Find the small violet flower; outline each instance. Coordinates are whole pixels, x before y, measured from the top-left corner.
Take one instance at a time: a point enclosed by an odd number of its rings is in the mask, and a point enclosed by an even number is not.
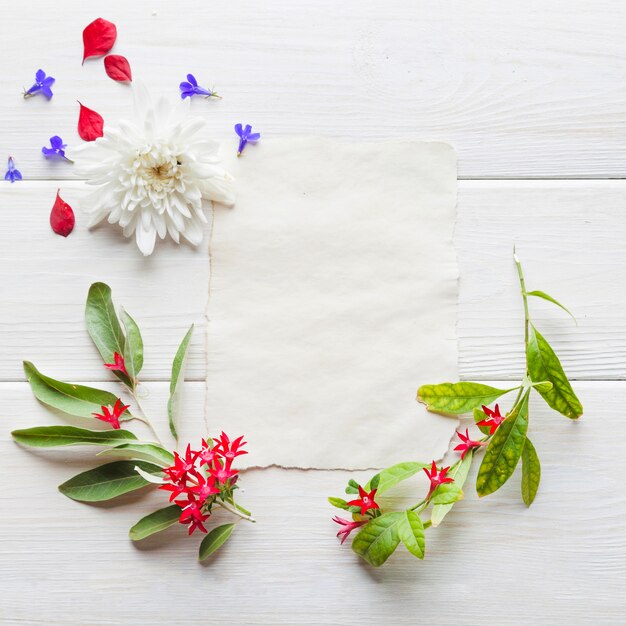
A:
[[[8,161],[8,168],[5,174],[4,179],[9,181],[12,183],[18,180],[22,180],[22,175],[20,171],[15,168],[14,160],[13,157],[9,156]]]
[[[41,92],[47,99],[52,99],[53,93],[51,87],[55,80],[52,76],[46,76],[46,73],[41,69],[36,71],[35,82],[29,89],[24,92],[24,98],[29,98]]]
[[[46,147],[47,146],[42,147],[42,152],[45,157],[48,158],[60,157],[70,162],[73,162],[65,155],[65,149],[68,144],[64,144],[62,138],[58,136],[54,136],[50,138],[50,148]]]
[[[246,125],[244,129],[240,123],[239,123],[235,125],[234,129],[236,133],[240,138],[238,149],[237,156],[240,156],[248,142],[252,143],[256,143],[261,137],[260,133],[251,133],[252,129],[251,125]]]
[[[222,98],[213,90],[209,90],[199,86],[196,79],[192,74],[187,74],[187,81],[181,82],[179,86],[181,93],[181,99],[190,98],[195,95],[202,95],[208,98],[213,97]]]

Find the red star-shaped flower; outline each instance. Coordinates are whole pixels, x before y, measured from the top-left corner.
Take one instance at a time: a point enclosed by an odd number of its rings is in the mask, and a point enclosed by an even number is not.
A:
[[[368,493],[360,486],[358,486],[359,498],[348,502],[347,504],[351,506],[359,506],[361,509],[361,515],[364,515],[368,510],[373,509],[380,509],[379,505],[374,500],[377,489],[375,489]]]
[[[128,373],[125,366],[124,357],[115,351],[114,356],[114,363],[110,364],[103,364],[106,368],[112,371],[118,371],[128,376]]]
[[[109,423],[115,429],[120,429],[119,417],[129,408],[129,405],[123,405],[121,399],[118,399],[113,407],[107,406],[101,406],[102,414],[94,412],[93,416],[101,420]]]
[[[230,469],[233,461],[236,457],[247,453],[248,452],[240,449],[247,443],[243,441],[243,436],[238,437],[231,443],[228,436],[223,432],[222,432],[216,443],[215,448],[225,460],[227,469]]]
[[[194,469],[194,466],[198,453],[197,451],[192,451],[189,443],[183,458],[176,452],[174,452],[174,459],[175,457],[174,465],[164,469],[163,472],[169,477],[172,482],[177,482],[185,478],[186,474]]]
[[[450,466],[438,470],[438,469],[434,460],[430,469],[426,468],[422,468],[430,480],[430,488],[426,499],[429,499],[432,494],[437,487],[442,484],[454,482],[454,479],[446,476]]]
[[[227,466],[222,466],[221,462],[216,461],[214,465],[210,467],[209,472],[218,482],[222,484],[226,484],[227,482],[238,474],[238,471],[232,469]]]
[[[197,529],[205,533],[207,532],[206,528],[203,526],[203,522],[211,516],[211,515],[202,513],[202,503],[196,500],[193,495],[189,494],[189,499],[175,502],[183,509],[179,519],[179,522],[184,524],[188,522],[189,534],[190,535]]]
[[[484,426],[489,428],[490,430],[489,434],[492,435],[506,418],[507,417],[500,414],[499,405],[495,404],[494,411],[483,405],[482,408],[483,412],[487,415],[487,418],[476,423],[479,426]]]
[[[461,452],[461,459],[465,459],[464,458],[468,451],[486,444],[483,442],[477,441],[470,439],[468,429],[466,429],[465,435],[461,432],[457,432],[457,436],[461,439],[462,443],[457,446],[453,449]]]
[[[342,545],[352,531],[368,522],[366,520],[356,521],[351,520],[347,520],[338,516],[336,516],[331,519],[335,522],[341,525],[342,527],[337,534],[337,537],[341,537],[341,543]]]
[[[218,447],[212,444],[212,439],[206,440],[202,439],[202,447],[199,454],[199,458],[201,459],[200,464],[201,466],[205,464],[213,464],[216,460],[220,458],[220,452]]]

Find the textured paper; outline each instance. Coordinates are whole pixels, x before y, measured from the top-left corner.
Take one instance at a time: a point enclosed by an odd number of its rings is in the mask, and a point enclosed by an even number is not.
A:
[[[317,138],[265,140],[247,148],[242,158],[227,160],[227,168],[236,177],[236,207],[215,207],[211,249],[208,340],[207,406],[209,425],[234,435],[245,434],[251,453],[240,460],[249,466],[364,469],[409,460],[429,461],[444,455],[458,421],[429,413],[415,400],[418,385],[457,379],[457,348],[455,330],[457,292],[457,266],[452,240],[456,205],[456,157],[451,147],[442,143],[404,142],[372,143],[343,143]]]

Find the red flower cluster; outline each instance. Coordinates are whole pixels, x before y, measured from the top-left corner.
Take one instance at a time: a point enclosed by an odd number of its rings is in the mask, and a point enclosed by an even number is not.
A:
[[[507,417],[500,414],[499,405],[495,404],[494,411],[483,405],[482,409],[486,416],[487,414],[487,418],[476,423],[479,426],[484,426],[489,428],[490,430],[489,434],[492,435],[506,418]]]
[[[202,447],[198,450],[192,450],[189,444],[183,457],[174,452],[175,460],[173,465],[163,470],[169,481],[159,488],[171,492],[170,502],[174,501],[181,509],[180,523],[188,525],[190,535],[197,529],[204,533],[208,532],[203,524],[210,515],[210,509],[215,496],[232,488],[237,480],[238,472],[231,467],[235,457],[248,453],[241,448],[246,444],[241,436],[232,441],[223,431],[217,440],[202,440]]]

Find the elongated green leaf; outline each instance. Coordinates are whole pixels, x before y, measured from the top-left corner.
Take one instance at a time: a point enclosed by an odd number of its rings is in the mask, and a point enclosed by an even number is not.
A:
[[[577,321],[573,314],[563,305],[555,299],[548,294],[542,291],[535,290],[527,293],[528,296],[532,296],[540,298],[550,302],[561,308],[563,310],[577,323]]]
[[[336,497],[329,497],[328,500],[331,505],[337,508],[344,510],[349,510],[351,507],[347,502],[346,500]]]
[[[425,549],[425,540],[424,529],[422,521],[418,514],[413,511],[407,510],[402,515],[398,524],[398,530],[399,538],[408,550],[415,556],[420,559],[424,559]]]
[[[396,549],[400,541],[398,529],[400,523],[405,514],[404,512],[390,512],[373,519],[362,527],[352,542],[353,551],[375,567],[382,565]]]
[[[51,378],[39,372],[32,363],[24,361],[24,372],[35,396],[38,400],[49,406],[74,416],[83,417],[93,417],[94,412],[102,413],[101,407],[115,404],[117,397],[110,392],[89,387],[62,382]]]
[[[172,505],[158,510],[142,518],[130,529],[129,534],[130,539],[134,541],[138,541],[163,530],[178,522],[181,512],[180,506]]]
[[[345,493],[350,495],[359,493],[358,492],[358,483],[353,479],[349,479],[348,484],[345,490]]]
[[[377,474],[378,478],[377,494],[379,495],[406,479],[414,475],[425,467],[428,467],[428,464],[416,462],[403,462],[390,467],[383,470]],[[371,480],[364,488],[368,491],[375,488]]]
[[[52,447],[76,445],[88,445],[115,446],[137,439],[131,431],[121,430],[96,431],[70,426],[42,426],[32,428],[12,431],[12,436],[18,443],[34,447]]]
[[[184,369],[187,350],[192,334],[194,326],[192,325],[183,339],[178,349],[173,362],[170,389],[170,397],[168,403],[168,417],[170,430],[175,439],[178,439],[176,427],[176,421],[179,409],[181,393],[181,377],[184,381]]]
[[[153,475],[161,475],[161,467],[144,461],[116,461],[93,469],[77,475],[59,486],[59,491],[71,499],[87,502],[93,502],[109,500],[125,493],[136,490],[150,484],[134,470],[136,466]]]
[[[551,391],[553,389],[553,385],[551,382],[547,381],[541,381],[543,382],[531,383],[531,387],[535,388],[538,392],[543,393]]]
[[[163,467],[168,467],[174,464],[174,456],[171,452],[156,444],[135,442],[121,444],[105,450],[99,453],[98,456],[115,456],[125,458],[134,458],[155,463]]]
[[[455,467],[451,469],[448,475],[454,479],[454,484],[458,487],[462,489],[466,480],[473,458],[473,450],[469,450],[462,461]],[[431,522],[433,527],[437,527],[441,523],[448,512],[452,509],[454,502],[446,504],[437,504],[433,507],[431,515]]]
[[[460,382],[456,383],[444,383],[436,385],[425,385],[419,388],[417,397],[420,402],[424,403],[429,411],[451,414],[460,414],[468,412],[482,405],[488,405],[504,394],[508,393],[511,389],[502,390],[483,384],[471,382]]]
[[[538,388],[537,390],[549,406],[563,415],[571,419],[576,419],[582,415],[583,409],[565,374],[558,358],[544,337],[537,330],[531,323],[529,331],[529,339],[527,349],[527,365],[530,376],[533,381],[549,381],[554,386],[549,390]]]
[[[464,497],[461,487],[455,483],[446,483],[438,486],[433,494],[431,502],[435,505],[449,505],[454,503]]]
[[[534,500],[539,486],[541,473],[541,468],[538,456],[534,447],[530,440],[526,438],[522,454],[522,473],[521,490],[523,500],[527,506],[530,506]]]
[[[125,339],[112,301],[110,286],[99,282],[91,285],[86,302],[85,317],[88,332],[101,355],[105,363],[113,363],[114,352],[124,356]]]
[[[201,561],[207,558],[223,545],[230,537],[235,527],[234,523],[229,523],[217,527],[210,531],[200,544],[199,553],[199,560]]]
[[[126,335],[123,354],[125,362],[125,366],[131,379],[136,379],[143,366],[143,361],[144,357],[143,352],[144,348],[140,331],[136,323],[130,315],[123,309],[121,315],[122,321],[126,330]]]
[[[478,495],[482,497],[498,490],[508,479],[515,469],[523,450],[528,424],[528,404],[529,392],[526,392],[515,408],[500,425],[490,441],[479,469],[476,486]]]

